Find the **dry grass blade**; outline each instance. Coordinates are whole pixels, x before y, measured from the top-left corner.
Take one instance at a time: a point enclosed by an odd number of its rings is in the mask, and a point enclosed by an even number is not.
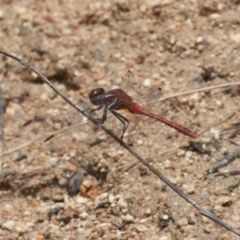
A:
[[[186,95],[188,95],[199,92],[207,91],[219,88],[223,88],[233,86],[240,85],[240,82],[233,82],[231,83],[221,84],[213,86],[201,88],[187,91],[174,94],[163,98],[158,101],[163,101],[178,97]]]
[[[90,132],[92,130],[92,126],[83,117],[79,112],[72,108],[73,109],[54,110],[51,114],[47,114],[44,112],[37,114],[34,118],[30,119],[21,126],[20,129],[21,142],[16,143],[17,147],[10,146],[10,147],[5,146],[5,150],[2,155],[8,155],[17,151],[22,150],[28,147],[35,148],[39,149],[44,148],[44,150],[52,149],[56,150],[69,149],[68,146],[72,143],[86,140],[88,136],[87,137],[86,131]]]
[[[4,116],[3,101],[2,90],[0,87],[0,152],[4,151],[3,150],[3,114]],[[2,162],[2,158],[0,155],[0,174],[1,172]]]
[[[206,132],[210,130],[211,128],[216,126],[224,122],[233,117],[236,113],[235,111],[233,112],[223,119],[215,123],[208,127],[199,134],[200,135],[201,135]]]

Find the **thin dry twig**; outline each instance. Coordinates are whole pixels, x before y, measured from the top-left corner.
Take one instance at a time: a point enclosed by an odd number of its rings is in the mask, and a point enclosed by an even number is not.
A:
[[[236,128],[235,128],[223,131],[219,134],[223,135],[228,134],[233,134],[233,129],[236,133],[236,131],[240,131],[240,127]]]
[[[28,63],[21,59],[15,56],[4,51],[0,50],[0,53],[13,59],[17,61],[30,70],[35,73],[47,84],[59,95],[70,105],[78,111],[83,115],[90,121],[100,128],[102,130],[109,135],[116,141],[124,148],[128,151],[144,165],[156,176],[164,182],[171,188],[186,201],[192,205],[193,207],[197,209],[200,214],[208,218],[217,223],[226,229],[234,233],[240,237],[240,231],[239,231],[230,225],[219,218],[211,212],[204,209],[199,205],[196,202],[183,192],[175,185],[163,175],[153,167],[144,159],[139,155],[130,147],[125,143],[116,135],[110,130],[105,127],[89,114],[80,106],[75,104],[63,94],[45,77],[32,66]],[[192,93],[191,90],[188,94]]]
[[[3,118],[4,112],[3,101],[3,97],[2,90],[0,87],[0,152],[4,151],[3,150]],[[1,172],[2,162],[2,158],[0,155],[0,174]]]
[[[240,175],[240,171],[238,170],[234,170],[236,171],[224,172],[219,172],[214,174],[214,176],[222,176],[227,177],[231,176]]]
[[[219,168],[221,168],[227,165],[234,160],[240,156],[240,148],[239,148],[233,152],[234,153],[229,154],[221,159],[210,168],[209,167],[208,172],[212,174],[213,173],[214,173],[218,172]]]
[[[163,101],[168,100],[173,98],[182,96],[191,94],[199,92],[212,90],[214,89],[228,87],[238,85],[240,85],[240,82],[232,82],[230,83],[220,84],[218,85],[207,87],[191,90],[183,92],[181,92],[165,97],[161,99],[159,99],[159,101]]]
[[[172,103],[171,104],[184,118],[188,120],[192,123],[193,122],[191,118],[188,116],[182,111],[180,111],[182,110],[175,105],[177,104]]]

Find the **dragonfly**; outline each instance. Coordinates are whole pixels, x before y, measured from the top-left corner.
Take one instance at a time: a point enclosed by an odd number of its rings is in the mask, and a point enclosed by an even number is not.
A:
[[[88,94],[88,103],[86,103],[86,99],[80,104],[84,109],[95,117],[103,124],[106,122],[108,112],[112,113],[123,125],[121,140],[123,141],[124,135],[128,128],[129,124],[129,119],[118,112],[120,110],[126,110],[132,114],[143,115],[166,124],[179,132],[192,138],[198,138],[197,134],[185,127],[161,116],[153,113],[147,110],[147,106],[146,108],[134,101],[132,95],[128,94],[132,90],[134,94],[142,97],[145,103],[147,98],[148,99],[156,101],[161,94],[160,90],[158,89],[145,95],[141,93],[132,85],[135,78],[132,72],[128,70],[121,88],[114,89],[107,92],[102,88],[92,89]],[[74,109],[65,109],[49,115],[38,115],[24,123],[23,127],[26,131],[27,138],[34,134],[40,136],[35,140],[45,142],[57,137],[59,139],[52,141],[52,144],[59,149],[63,149],[63,145],[75,139],[74,141],[84,140],[89,134],[90,129],[83,124],[88,123],[82,118],[80,113]],[[103,108],[103,114],[95,116],[94,113],[96,113]],[[111,124],[107,125],[111,128]],[[24,136],[24,129],[22,133]]]
[[[192,138],[196,138],[199,136],[187,128],[181,125],[163,117],[159,115],[153,113],[141,106],[136,102],[122,89],[114,89],[106,92],[104,88],[97,88],[91,90],[88,95],[90,102],[94,105],[98,107],[90,110],[90,112],[94,112],[103,109],[103,113],[101,121],[102,125],[107,119],[107,112],[110,111],[123,125],[123,129],[121,137],[122,141],[125,133],[129,125],[129,120],[125,117],[117,112],[119,110],[126,110],[132,114],[143,115],[163,123],[183,134]],[[125,77],[128,79],[134,75],[129,69]]]

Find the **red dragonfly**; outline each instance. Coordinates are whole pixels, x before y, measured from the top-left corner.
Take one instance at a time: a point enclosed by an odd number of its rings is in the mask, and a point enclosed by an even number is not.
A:
[[[53,138],[59,137],[58,142],[56,139],[52,144],[62,149],[68,141],[72,142],[72,138],[77,141],[85,138],[89,135],[86,131],[87,127],[81,127],[84,122],[79,113],[74,109],[65,109],[49,115],[41,114],[23,124],[23,127],[29,128],[22,131],[22,136],[25,135],[27,139],[31,138],[33,134],[37,135],[37,139],[33,142],[39,141],[47,142]],[[93,109],[89,109],[89,104],[85,103],[87,107],[86,111],[91,113],[101,109],[103,109],[103,114],[100,119],[102,124],[107,120],[107,112],[109,111],[122,122],[123,128],[121,138],[122,140],[129,124],[129,120],[117,112],[119,110],[128,110],[129,113],[135,114],[144,115],[166,124],[183,134],[193,138],[198,138],[197,134],[186,128],[165,118],[150,112],[145,109],[137,103],[122,89],[115,89],[107,92],[102,88],[98,88],[90,91],[88,95],[90,102],[97,107]],[[123,89],[134,90],[134,93],[142,96],[133,86],[133,82],[134,77],[131,71],[128,71],[124,82]],[[159,96],[160,92],[158,90],[147,95],[147,97],[156,100],[156,95]],[[84,128],[84,132],[80,130]]]
[[[133,100],[126,92],[121,89],[115,89],[107,92],[102,88],[97,88],[90,91],[88,95],[90,102],[94,105],[99,107],[90,110],[91,113],[98,110],[103,109],[103,115],[101,121],[102,125],[106,121],[107,117],[107,112],[108,110],[117,118],[123,123],[123,132],[121,138],[122,139],[128,127],[129,123],[128,119],[115,111],[122,110],[128,110],[130,113],[135,114],[144,115],[148,117],[152,118],[158,121],[162,122],[178,131],[183,134],[193,138],[197,138],[199,136],[193,132],[185,127],[178,124],[159,115],[157,115],[145,109],[135,102]],[[133,75],[130,70],[129,69],[126,76]]]

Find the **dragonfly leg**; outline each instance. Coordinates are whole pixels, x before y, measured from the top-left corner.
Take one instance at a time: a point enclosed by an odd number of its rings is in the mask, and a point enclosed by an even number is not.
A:
[[[112,114],[122,122],[124,126],[123,128],[123,132],[121,138],[122,141],[123,139],[123,137],[127,129],[129,124],[129,120],[120,114],[115,111],[111,111]]]
[[[96,118],[97,121],[102,124],[105,122],[106,118],[106,112],[105,114],[106,110],[105,111],[106,107],[105,106],[104,110],[104,112],[102,118]],[[103,108],[104,106],[100,105],[102,106],[98,106],[97,108],[89,109],[85,109],[86,112],[91,113],[95,112]]]
[[[101,105],[96,108],[90,109],[85,109],[85,111],[91,113],[99,110],[103,108],[103,106]]]
[[[102,124],[106,121],[107,117],[107,110],[108,110],[106,106],[105,105],[104,109],[101,121],[102,121]]]

